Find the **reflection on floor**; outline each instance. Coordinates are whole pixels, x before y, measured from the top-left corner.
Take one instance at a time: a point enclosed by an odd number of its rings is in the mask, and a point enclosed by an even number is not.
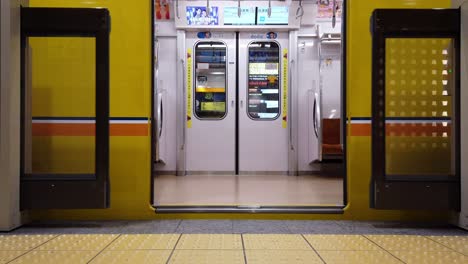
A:
[[[232,205],[295,206],[331,206],[342,205],[343,201],[343,182],[342,178],[327,176],[290,176],[268,175],[256,176],[244,175],[240,176],[222,175],[218,175],[202,176],[198,175],[180,176],[163,176],[155,176],[154,192],[155,190],[155,205]]]
[[[306,221],[230,220],[161,220],[157,221],[140,221],[74,222],[40,225],[21,228],[10,233],[0,233],[0,263],[93,263],[181,263],[240,263],[266,263],[270,264],[283,263],[428,263],[468,263],[468,237],[466,231],[446,226],[433,227],[423,226],[407,226],[396,223],[340,221]]]

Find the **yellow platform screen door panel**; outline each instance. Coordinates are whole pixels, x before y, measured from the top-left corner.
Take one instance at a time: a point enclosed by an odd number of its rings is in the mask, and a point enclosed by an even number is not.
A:
[[[460,210],[460,113],[460,9],[423,10],[383,9],[374,11],[372,20],[373,46],[372,113],[372,164],[371,207],[378,209],[416,209],[439,210]]]
[[[109,208],[109,50],[110,18],[108,9],[68,8],[21,8],[21,101],[22,105],[21,122],[21,209],[58,209]]]

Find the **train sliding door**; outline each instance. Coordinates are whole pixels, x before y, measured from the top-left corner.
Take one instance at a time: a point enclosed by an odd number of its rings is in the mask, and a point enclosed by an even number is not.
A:
[[[239,42],[239,143],[239,172],[244,174],[255,173],[275,173],[286,174],[288,170],[288,145],[287,112],[287,87],[288,79],[287,58],[289,41],[287,32],[276,33],[272,32],[255,34],[241,32]]]
[[[379,209],[428,209],[437,210],[460,209],[460,148],[461,140],[460,119],[460,11],[456,9],[434,10],[396,10],[375,10],[372,21],[373,37],[372,130],[372,160],[371,207]]]
[[[187,127],[186,171],[190,174],[222,173],[233,174],[235,170],[235,109],[236,105],[235,90],[235,77],[236,33],[188,32],[186,46],[187,50],[186,71],[186,99]]]

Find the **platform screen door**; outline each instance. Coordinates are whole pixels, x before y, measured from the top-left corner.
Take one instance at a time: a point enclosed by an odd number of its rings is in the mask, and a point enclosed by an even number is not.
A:
[[[21,70],[22,78],[21,85],[22,121],[21,150],[21,209],[90,208],[105,208],[109,206],[109,49],[110,18],[108,9],[66,8],[21,8]]]
[[[458,209],[460,205],[460,105],[459,99],[460,89],[460,13],[457,9],[434,10],[411,10],[383,9],[374,11],[372,19],[373,49],[372,108],[372,162],[371,207],[379,209],[427,209],[439,210]]]

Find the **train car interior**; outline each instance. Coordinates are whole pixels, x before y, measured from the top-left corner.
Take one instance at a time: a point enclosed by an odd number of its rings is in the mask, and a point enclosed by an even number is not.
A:
[[[154,60],[154,118],[159,121],[154,124],[153,140],[154,148],[154,205],[158,208],[206,207],[247,208],[274,207],[344,207],[346,174],[345,167],[345,89],[342,63],[344,42],[343,0],[318,3],[311,1],[179,1],[172,5],[165,1],[155,1]],[[167,19],[163,13],[176,7],[174,20]]]

